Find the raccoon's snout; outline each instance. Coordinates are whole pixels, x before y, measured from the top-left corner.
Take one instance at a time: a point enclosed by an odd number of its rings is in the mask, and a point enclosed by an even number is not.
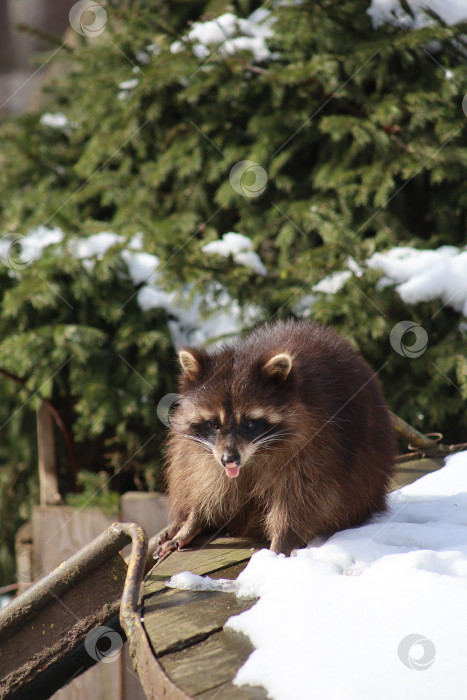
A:
[[[221,457],[221,462],[224,467],[230,466],[234,467],[240,465],[241,458],[239,452],[235,449],[232,450],[224,451]]]
[[[225,471],[226,476],[230,478],[235,478],[239,476],[240,470],[240,463],[241,459],[240,454],[235,447],[224,450],[220,459]]]

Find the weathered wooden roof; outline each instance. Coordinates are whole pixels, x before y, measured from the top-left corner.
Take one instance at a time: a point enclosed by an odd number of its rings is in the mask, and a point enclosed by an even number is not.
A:
[[[167,588],[165,582],[174,574],[184,570],[214,578],[235,579],[243,569],[254,552],[267,545],[263,543],[227,537],[220,537],[210,541],[206,538],[198,538],[196,548],[175,552],[152,569],[143,587],[143,624],[154,651],[163,669],[174,682],[190,696],[209,698],[216,696],[224,698],[266,698],[264,688],[238,688],[232,684],[233,675],[252,651],[251,643],[245,636],[222,628],[228,618],[247,609],[253,604],[253,600],[239,600],[235,594],[216,591],[186,591]]]

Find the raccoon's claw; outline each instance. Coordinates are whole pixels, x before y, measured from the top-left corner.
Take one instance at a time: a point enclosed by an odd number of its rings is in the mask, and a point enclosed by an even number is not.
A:
[[[154,551],[153,558],[159,561],[166,556],[175,550],[179,549],[179,542],[174,540],[168,540],[164,541],[160,541],[159,547]]]
[[[169,538],[169,535],[168,530],[160,535],[158,542],[159,546],[166,542]]]

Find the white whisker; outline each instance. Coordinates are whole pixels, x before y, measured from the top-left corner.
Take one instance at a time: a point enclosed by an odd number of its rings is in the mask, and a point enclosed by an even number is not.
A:
[[[261,439],[256,439],[258,440],[253,441],[255,445],[259,446],[265,444],[269,442],[277,441],[287,436],[292,435],[292,433],[288,431],[282,431],[282,432],[266,436]]]
[[[252,443],[255,444],[262,442],[263,439],[267,439],[271,437],[278,437],[282,435],[291,434],[287,431],[283,430],[275,433],[271,433],[271,428],[270,428],[252,440]]]
[[[212,452],[212,444],[207,440],[205,440],[201,438],[181,433],[180,432],[180,436],[189,440],[191,440],[198,443],[205,447],[208,451]]]

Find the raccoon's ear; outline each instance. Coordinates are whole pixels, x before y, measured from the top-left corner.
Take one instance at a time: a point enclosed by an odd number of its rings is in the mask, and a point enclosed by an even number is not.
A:
[[[191,381],[195,381],[199,376],[201,372],[201,365],[199,353],[195,350],[189,349],[181,349],[179,352],[179,361],[183,371]]]
[[[263,371],[269,376],[284,381],[287,377],[292,367],[292,357],[286,353],[282,353],[272,357],[263,367]]]

